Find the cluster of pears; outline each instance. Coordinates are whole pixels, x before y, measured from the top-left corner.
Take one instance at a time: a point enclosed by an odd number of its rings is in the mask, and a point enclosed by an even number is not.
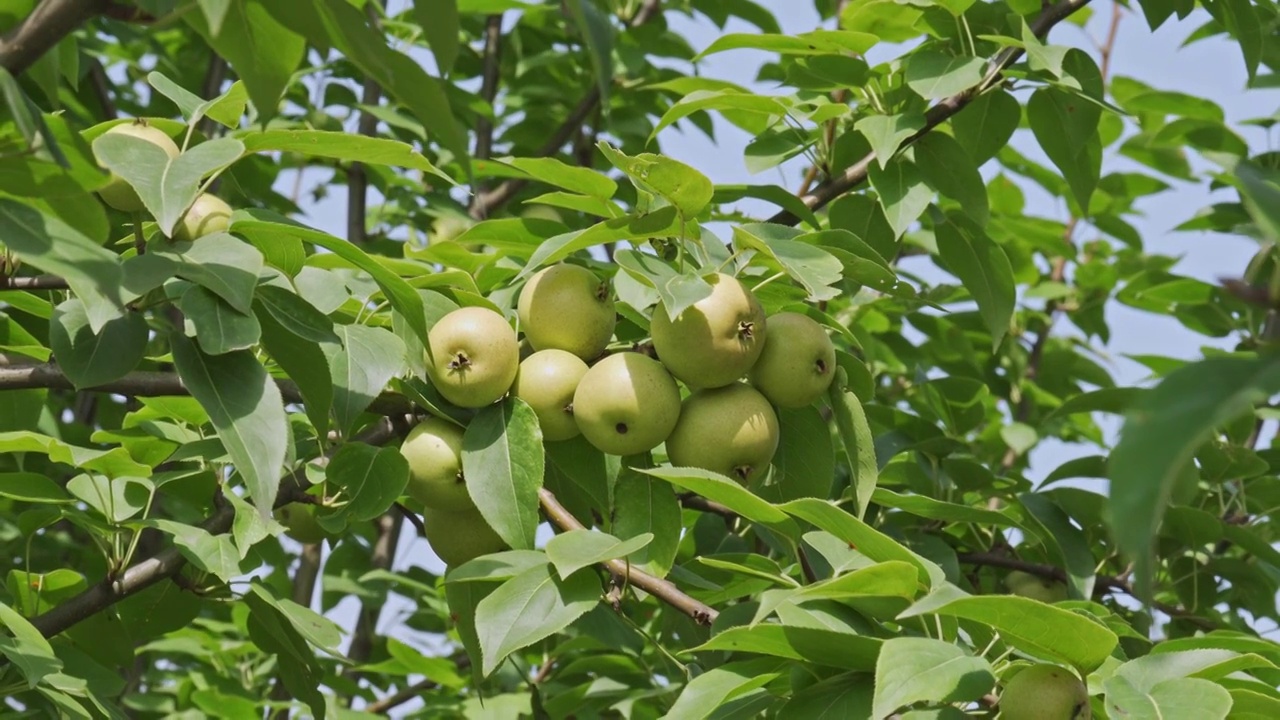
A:
[[[822,326],[803,314],[783,312],[767,318],[758,300],[738,278],[724,274],[709,276],[712,293],[671,318],[661,301],[654,311],[650,330],[655,358],[634,350],[606,353],[618,321],[609,284],[583,266],[563,263],[539,271],[524,285],[517,302],[518,323],[531,352],[521,360],[521,341],[504,315],[483,307],[465,307],[446,314],[430,329],[426,371],[432,384],[447,401],[464,408],[486,407],[510,393],[526,402],[537,415],[545,442],[565,441],[580,435],[603,453],[624,456],[648,452],[664,444],[669,464],[715,471],[745,484],[764,475],[779,444],[779,422],[774,407],[793,408],[811,404],[826,392],[835,373],[835,349]],[[469,496],[461,460],[461,427],[433,417],[414,428],[401,448],[412,470],[407,493],[424,506],[428,541],[446,563],[452,565],[502,548],[501,539],[484,523]],[[481,531],[454,532],[464,525]],[[683,400],[678,380],[689,389]]]
[[[225,201],[210,193],[200,193],[174,230],[173,240],[183,242],[190,242],[207,235],[227,231],[233,210]],[[171,159],[177,158],[181,151],[170,136],[141,119],[112,126],[105,134],[121,134],[141,139],[156,145]],[[121,177],[113,173],[107,185],[98,190],[98,195],[108,206],[127,213],[138,213],[145,210],[145,205],[133,187]]]

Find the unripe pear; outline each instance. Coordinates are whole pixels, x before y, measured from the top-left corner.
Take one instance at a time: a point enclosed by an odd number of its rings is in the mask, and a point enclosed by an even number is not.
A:
[[[177,158],[181,151],[174,141],[162,131],[150,125],[144,119],[138,119],[132,122],[115,125],[103,134],[125,134],[145,140],[158,146],[171,158]],[[108,184],[97,191],[101,199],[109,206],[125,212],[139,212],[145,209],[145,205],[132,186],[123,179],[113,173]]]
[[[488,524],[478,510],[444,511],[426,507],[423,514],[424,535],[430,546],[448,567],[456,567],[480,556],[501,551],[507,548],[506,544]]]
[[[332,537],[319,523],[316,517],[318,506],[310,503],[293,502],[277,508],[274,512],[275,519],[285,527],[285,534],[300,543],[307,544],[312,544],[321,542]]]
[[[214,195],[208,193],[204,193],[196,198],[175,229],[173,240],[190,242],[210,234],[224,232],[229,228],[232,209],[226,202]]]
[[[733,382],[747,373],[758,359],[766,340],[766,320],[764,312],[754,295],[736,278],[723,274],[717,274],[707,279],[713,288],[710,295],[685,309],[672,322],[663,303],[659,303],[653,312],[651,330],[653,344],[659,358],[672,374],[693,389],[721,387]]]
[[[1054,603],[1068,599],[1068,591],[1066,585],[1061,581],[1045,578],[1021,571],[1015,570],[1007,574],[1004,581],[1011,594],[1048,603]]]
[[[998,703],[1001,720],[1087,720],[1091,715],[1088,690],[1078,677],[1065,668],[1049,664],[1037,664],[1021,670],[1008,681]]]
[[[455,424],[436,417],[430,417],[417,425],[409,432],[399,450],[408,462],[410,478],[405,493],[426,507],[445,511],[474,509],[475,505],[469,494],[464,477],[461,456],[464,431]]]
[[[768,336],[761,353],[749,374],[750,383],[776,406],[786,408],[797,408],[810,405],[825,393],[833,380],[836,360],[834,347],[824,328],[806,315],[790,312],[784,312],[768,317]]]
[[[574,395],[574,416],[583,435],[591,445],[605,453],[624,456],[645,452],[662,443],[675,427],[680,411],[680,396],[677,384],[661,363],[639,353],[623,352],[606,357],[588,370],[579,383]]]
[[[574,394],[582,378],[588,371],[588,366],[578,356],[563,350],[549,349],[536,352],[521,362],[512,391],[515,396],[525,401],[534,411],[538,418],[544,440],[549,441],[569,440],[581,432],[574,417]]]
[[[713,471],[744,483],[763,474],[767,469],[778,447],[780,430],[777,416],[767,399],[755,389],[742,383],[734,383],[723,387],[698,390],[685,399],[677,425],[666,442],[667,455],[672,465],[680,467],[695,467]]]
[[[514,331],[502,315],[490,309],[478,307],[464,307],[448,313],[431,328],[428,335],[430,351],[426,359],[428,374],[432,383],[446,400],[461,407],[479,408],[495,402],[507,393],[515,377],[519,363],[519,343]]]
[[[612,336],[616,322],[615,306],[607,281],[602,281],[591,271],[580,266],[561,263],[542,270],[532,276],[521,291],[517,305],[520,327],[535,350],[558,349],[568,351],[587,361],[597,358],[603,352]]]

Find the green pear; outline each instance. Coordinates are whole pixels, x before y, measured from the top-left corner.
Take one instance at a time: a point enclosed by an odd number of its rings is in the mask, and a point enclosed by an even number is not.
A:
[[[759,357],[749,373],[749,382],[776,406],[784,408],[797,408],[809,405],[825,394],[833,379],[836,365],[835,349],[823,326],[804,314],[784,312],[768,317],[768,337]]]
[[[1068,599],[1068,591],[1066,586],[1063,582],[1038,576],[1022,571],[1014,570],[1007,574],[1004,581],[1006,586],[1013,595],[1024,597],[1047,603],[1054,603]]]
[[[549,441],[569,440],[580,433],[574,414],[573,400],[575,392],[582,378],[588,371],[588,367],[581,358],[565,350],[549,349],[536,352],[521,362],[512,391],[514,395],[529,404],[538,417],[544,440]]]
[[[1087,720],[1091,715],[1088,690],[1078,677],[1065,668],[1049,664],[1038,664],[1023,669],[1006,682],[998,704],[1001,720]]]
[[[210,234],[224,232],[229,228],[232,209],[225,201],[209,193],[202,193],[183,216],[175,230],[173,238],[178,241],[190,242]]]
[[[274,512],[275,519],[285,527],[285,534],[300,543],[307,544],[312,544],[321,542],[332,537],[319,523],[316,517],[318,506],[310,503],[293,502],[277,508]]]
[[[713,293],[682,311],[675,320],[671,320],[664,305],[660,302],[652,313],[651,332],[654,348],[659,358],[672,374],[692,389],[721,387],[733,382],[747,373],[758,359],[766,341],[766,318],[763,310],[753,294],[736,278],[721,273],[708,278]]]
[[[434,386],[448,401],[461,407],[478,408],[495,402],[507,393],[515,377],[519,363],[519,343],[513,329],[502,315],[490,309],[479,307],[464,307],[448,313],[431,328],[428,335],[430,350],[426,359],[428,374]]]
[[[743,383],[734,383],[723,387],[698,390],[685,399],[677,425],[666,442],[668,458],[673,466],[700,468],[713,471],[744,483],[765,473],[779,444],[779,422],[771,405],[760,392]]]
[[[549,205],[541,204],[532,204],[524,206],[518,217],[525,219],[540,219],[563,223],[565,220],[557,208]]]
[[[399,450],[408,462],[410,478],[405,493],[424,506],[441,510],[469,510],[475,507],[465,483],[461,459],[463,436],[463,430],[454,424],[436,417],[429,417],[417,425],[409,432]]]
[[[488,524],[477,509],[449,511],[426,508],[423,514],[424,536],[436,554],[449,567],[456,567],[480,556],[501,551],[507,548],[506,544]]]
[[[573,398],[574,416],[583,435],[591,445],[605,453],[624,456],[645,452],[662,443],[675,427],[680,411],[680,396],[677,384],[661,363],[639,353],[623,352],[606,357],[588,370],[579,383]]]
[[[604,351],[612,336],[616,322],[614,302],[607,281],[602,281],[588,269],[576,265],[558,264],[542,270],[531,277],[518,296],[517,310],[521,329],[535,350],[558,349],[568,351],[587,361],[597,358]]]
[[[125,212],[141,212],[146,207],[134,188],[122,178],[113,173],[108,184],[97,191],[101,199],[109,206]],[[107,130],[105,134],[124,134],[146,140],[158,146],[171,158],[177,158],[181,151],[172,139],[162,131],[152,126],[142,119],[138,119],[132,122],[116,125]]]

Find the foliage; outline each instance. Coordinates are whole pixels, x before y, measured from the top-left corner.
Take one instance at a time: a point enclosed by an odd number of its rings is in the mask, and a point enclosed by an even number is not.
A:
[[[408,710],[426,717],[995,717],[1002,688],[1023,667],[1050,662],[1087,681],[1093,718],[1280,717],[1280,647],[1260,633],[1277,614],[1280,567],[1271,515],[1280,504],[1280,457],[1267,439],[1280,377],[1274,346],[1280,297],[1280,154],[1254,151],[1213,102],[1111,71],[1116,23],[1173,24],[1193,42],[1223,35],[1238,49],[1253,88],[1275,87],[1277,8],[1270,0],[1151,1],[1113,6],[1102,53],[1048,42],[1054,25],[1087,21],[1090,0],[816,0],[822,28],[786,35],[776,18],[789,4],[734,0],[425,0],[390,2],[219,0],[14,0],[1,3],[0,272],[0,691],[5,711],[37,717],[360,717]],[[456,307],[488,307],[515,321],[519,291],[534,272],[563,260],[592,270],[617,300],[612,352],[646,351],[654,311],[675,315],[710,295],[715,271],[739,277],[769,314],[798,311],[825,325],[836,345],[835,383],[814,405],[778,411],[781,439],[770,470],[740,479],[668,463],[664,448],[618,459],[578,438],[544,443],[536,412],[514,396],[479,410],[452,406],[428,380],[425,350],[434,324]],[[462,466],[482,519],[511,549],[443,568],[412,531],[446,521],[406,495],[410,467],[394,446],[427,414],[463,427]],[[1224,191],[1178,226],[1256,240],[1254,262],[1218,286],[1186,276],[1134,224],[1145,199],[1177,185]],[[1191,335],[1234,342],[1195,361],[1145,354],[1151,378],[1134,387],[1116,383],[1104,352],[1118,305],[1174,319]],[[715,139],[730,126],[746,132],[752,184],[723,184],[661,148],[675,130]],[[698,72],[701,58],[751,49],[765,53],[764,94]],[[202,192],[215,193],[236,209],[224,226],[190,243],[171,239]],[[1046,474],[1030,472],[1029,454],[1053,440],[1084,451]],[[180,154],[108,129],[137,116],[174,139]],[[302,190],[328,211],[347,198],[345,229],[304,214]],[[108,183],[136,192],[141,212],[123,212],[97,199]],[[679,31],[691,16],[727,30],[702,49]],[[1050,196],[1061,212],[1035,216],[1028,192]],[[774,168],[796,189],[767,182]]]

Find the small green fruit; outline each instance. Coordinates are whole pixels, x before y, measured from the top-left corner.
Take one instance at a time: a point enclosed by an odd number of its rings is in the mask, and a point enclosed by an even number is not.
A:
[[[469,219],[455,215],[444,215],[435,220],[431,227],[431,231],[428,240],[428,244],[432,245],[440,243],[453,241],[469,229],[472,223]]]
[[[125,212],[139,212],[144,210],[145,206],[135,190],[124,179],[113,173],[107,185],[97,191],[101,199],[109,206]],[[174,141],[162,131],[150,125],[144,119],[138,119],[132,122],[119,124],[107,130],[105,134],[124,134],[146,140],[158,146],[171,158],[175,158],[180,154],[180,150]]]
[[[1015,595],[1051,604],[1068,599],[1068,591],[1065,584],[1059,581],[1041,577],[1021,571],[1015,570],[1008,573],[1004,581],[1007,588]]]
[[[318,522],[316,516],[318,506],[313,504],[294,502],[277,508],[274,513],[275,519],[285,527],[285,534],[300,543],[307,544],[319,543],[332,537]]]
[[[544,440],[549,441],[567,440],[578,435],[580,431],[574,417],[573,401],[575,392],[582,378],[588,371],[588,366],[578,356],[563,350],[549,349],[536,352],[521,362],[511,393],[528,403],[538,417]]]
[[[446,511],[426,508],[423,514],[424,534],[430,546],[448,567],[456,567],[480,556],[501,551],[507,548],[506,544],[488,524],[478,510]]]
[[[176,227],[173,238],[182,242],[190,242],[210,234],[224,232],[229,228],[232,209],[225,201],[209,193],[203,193],[197,198]]]
[[[515,332],[501,314],[482,307],[464,307],[447,314],[434,325],[428,335],[431,352],[427,356],[427,370],[433,385],[450,402],[461,407],[477,408],[492,404],[508,392],[515,377],[519,363],[519,344]]]
[[[745,483],[766,471],[777,449],[779,441],[779,423],[773,408],[762,394],[746,384],[734,383],[724,387],[698,390],[684,401],[678,423],[666,442],[668,456],[673,466],[707,469]]]
[[[461,455],[462,451],[463,430],[454,424],[436,417],[430,417],[417,425],[409,432],[399,450],[408,462],[410,477],[405,493],[426,507],[441,510],[468,510],[476,508],[464,480]]]
[[[558,349],[568,351],[587,361],[595,359],[603,352],[612,336],[616,322],[614,302],[607,281],[602,281],[591,271],[577,265],[559,264],[540,271],[531,277],[521,292],[517,304],[520,327],[535,350]]]
[[[639,353],[623,352],[606,357],[588,370],[579,383],[573,399],[574,416],[583,435],[591,445],[605,453],[624,456],[645,452],[662,443],[672,432],[680,415],[680,396],[677,384],[661,363]]]
[[[558,209],[552,206],[541,204],[533,204],[524,206],[519,216],[524,219],[539,219],[552,221],[564,224],[564,220]]]
[[[713,288],[710,295],[682,311],[673,322],[661,301],[653,312],[651,327],[653,344],[659,358],[672,374],[693,389],[721,387],[733,382],[747,373],[758,359],[766,340],[766,318],[763,310],[753,294],[736,278],[721,273],[707,279]]]
[[[826,392],[834,377],[836,359],[834,346],[822,326],[807,316],[798,313],[784,312],[768,317],[768,338],[758,359],[749,374],[750,383],[776,406],[786,408],[797,408],[810,405]]]
[[[1021,670],[1006,683],[998,704],[1001,720],[1087,720],[1091,715],[1088,690],[1078,677],[1065,668],[1049,664],[1037,664]]]

